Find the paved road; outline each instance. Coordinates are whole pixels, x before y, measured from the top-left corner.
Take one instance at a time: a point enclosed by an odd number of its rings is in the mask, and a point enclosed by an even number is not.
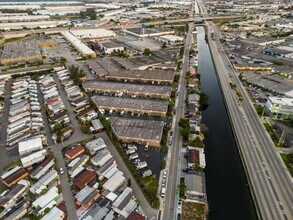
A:
[[[175,121],[173,129],[174,132],[173,137],[173,141],[171,149],[171,156],[170,165],[167,178],[167,182],[165,198],[165,204],[164,209],[162,212],[162,219],[168,220],[177,218],[176,213],[177,209],[178,197],[177,186],[179,182],[179,176],[178,167],[179,154],[182,144],[182,138],[180,134],[180,129],[178,125],[179,120],[183,117],[185,101],[186,86],[186,82],[185,77],[188,65],[189,57],[189,52],[191,47],[192,41],[192,32],[194,28],[194,24],[190,22],[189,29],[187,35],[186,42],[183,59],[182,70],[179,83],[178,90],[178,96],[176,102],[176,114],[174,118]]]
[[[257,202],[259,213],[263,219],[293,219],[293,188],[292,179],[289,175],[289,173],[276,151],[274,145],[259,119],[257,114],[246,93],[240,81],[231,66],[227,57],[224,52],[218,52],[223,50],[217,37],[219,34],[210,22],[208,25],[209,29],[213,28],[216,38],[214,42],[209,34],[209,42],[212,54],[218,74],[219,79],[236,136],[249,177],[250,183],[249,183],[253,190],[253,195]],[[235,83],[239,92],[242,94],[243,102],[238,101],[235,93],[230,87],[229,82]]]

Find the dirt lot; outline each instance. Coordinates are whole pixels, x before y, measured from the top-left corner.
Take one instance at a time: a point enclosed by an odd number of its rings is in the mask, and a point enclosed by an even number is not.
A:
[[[182,220],[201,220],[205,219],[205,206],[206,205],[193,202],[183,202],[182,207]]]

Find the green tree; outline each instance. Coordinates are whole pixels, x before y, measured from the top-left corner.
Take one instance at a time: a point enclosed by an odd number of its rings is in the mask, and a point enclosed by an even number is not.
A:
[[[131,185],[131,179],[129,177],[127,185],[129,188]]]
[[[92,20],[93,20],[97,18],[96,12],[94,8],[89,8],[84,11],[82,11],[81,10],[80,15],[82,18],[86,18],[88,17]]]
[[[163,42],[162,47],[163,49],[167,48],[167,42]]]
[[[208,95],[204,93],[200,93],[200,101],[199,99],[200,109],[202,110],[206,109],[208,107],[208,103],[209,97]]]
[[[86,74],[85,74],[83,70],[78,67],[80,66],[75,65],[71,65],[69,68],[70,76],[72,80],[73,80],[75,84],[80,86],[81,84],[81,79],[83,76],[84,78]]]
[[[149,48],[146,48],[144,51],[144,55],[149,56],[153,53],[152,52]]]

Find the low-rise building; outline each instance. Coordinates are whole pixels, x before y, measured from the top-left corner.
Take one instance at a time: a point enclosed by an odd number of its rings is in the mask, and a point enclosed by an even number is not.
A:
[[[137,114],[146,114],[152,116],[166,117],[168,109],[169,102],[165,100],[156,100],[144,99],[122,98],[110,96],[102,96],[96,95],[91,97],[93,101],[97,108],[102,109],[109,111],[112,110],[120,112],[131,112]]]
[[[185,175],[186,193],[186,200],[189,201],[194,201],[202,203],[205,203],[206,201],[206,191],[205,178],[204,173],[200,172],[196,173],[198,174],[187,174]]]
[[[15,185],[6,193],[0,198],[0,206],[7,210],[8,209],[13,206],[15,205],[17,199],[26,194],[26,190],[27,190],[29,186],[29,182],[25,180],[21,180]]]
[[[82,145],[78,144],[76,145],[70,149],[65,152],[65,157],[71,160],[72,160],[79,156],[85,152],[85,148]]]
[[[113,176],[104,183],[103,187],[104,189],[109,191],[112,192],[116,191],[125,181],[126,180],[121,171],[117,171]]]
[[[41,220],[63,220],[65,217],[65,213],[63,211],[56,207],[53,207],[50,211],[41,218]]]
[[[32,207],[38,210],[38,215],[43,215],[46,209],[50,209],[59,204],[62,200],[62,194],[59,194],[58,192],[58,188],[55,186],[48,190],[48,192],[41,196],[33,202],[32,203]]]
[[[293,98],[286,98],[272,97],[268,97],[268,99],[265,105],[265,109],[268,114],[273,118],[278,119],[288,119],[292,118],[293,114]]]
[[[179,45],[183,43],[183,37],[178,36],[174,35],[162,35],[164,36],[155,37],[155,40],[157,40],[163,43],[166,43],[170,45]]]
[[[164,123],[160,121],[153,121],[145,120],[131,119],[112,117],[111,116],[110,120],[114,135],[121,141],[126,143],[130,143],[134,142],[136,143],[143,144],[156,147],[160,147],[160,144],[163,132],[164,127]]]
[[[28,176],[28,172],[23,168],[19,166],[17,166],[4,173],[1,177],[1,178],[3,182],[7,187],[11,187],[17,183],[21,180],[27,177]]]
[[[47,158],[34,170],[30,173],[30,177],[35,179],[39,179],[46,173],[47,173],[48,170],[53,167],[54,163],[54,159],[53,157],[49,157]]]
[[[48,152],[44,149],[39,151],[38,151],[25,157],[21,158],[21,161],[24,168],[25,166],[25,168],[37,163],[42,162],[44,160],[47,153]]]
[[[124,49],[125,48],[121,45],[117,43],[110,41],[106,42],[104,42],[100,43],[100,50],[103,52],[101,53],[110,54],[114,52],[123,51]]]
[[[137,204],[134,199],[133,193],[131,188],[128,187],[124,189],[124,190],[117,198],[113,203],[113,210],[120,215],[121,215],[125,218],[127,218],[130,214],[133,210],[134,211],[137,206]]]
[[[71,33],[67,31],[63,32],[61,32],[61,33],[67,41],[68,40],[83,56],[87,57],[94,58],[96,57],[96,53],[80,40],[75,36]]]
[[[51,183],[57,179],[58,178],[59,178],[58,172],[56,170],[52,169],[37,182],[29,188],[31,193],[39,195],[40,194],[44,191],[42,190],[47,190]]]
[[[89,151],[91,155],[93,155],[98,151],[103,149],[107,147],[104,140],[102,138],[98,138],[94,140],[87,143],[86,142],[86,147]]]
[[[99,192],[95,188],[91,188],[87,186],[86,186],[78,192],[75,196],[76,201],[77,205],[81,206],[85,209],[89,208],[100,196]]]
[[[73,184],[76,188],[81,189],[87,185],[88,183],[96,178],[96,174],[94,172],[87,170],[82,171],[75,179],[74,178]]]
[[[19,148],[18,148],[20,156],[22,156],[32,152],[35,151],[43,149],[43,146],[41,137],[35,137],[33,138],[27,139],[18,143]]]

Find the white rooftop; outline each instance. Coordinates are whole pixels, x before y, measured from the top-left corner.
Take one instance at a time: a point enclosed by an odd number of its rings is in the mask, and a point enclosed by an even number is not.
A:
[[[82,38],[90,38],[88,37],[99,38],[115,36],[115,33],[113,31],[105,29],[87,29],[85,30],[71,30],[70,32],[77,37]]]
[[[293,106],[293,98],[287,98],[273,97],[269,97],[270,100],[273,104],[277,104],[285,106],[285,105],[288,106]]]
[[[43,147],[42,142],[42,141],[41,137],[37,137],[29,139],[19,142],[19,152],[27,152],[31,151],[31,149],[41,148]]]
[[[32,203],[33,208],[34,207],[38,207],[42,208],[46,206],[48,204],[54,199],[58,196],[58,188],[54,186],[55,187],[53,187],[45,194],[40,197]]]
[[[160,38],[173,42],[178,41],[183,41],[183,38],[179,36],[173,35],[162,35],[164,36],[160,36]]]
[[[94,54],[95,52],[91,49],[75,36],[69,32],[67,31],[60,33],[75,47],[82,53],[85,55]]]
[[[53,208],[45,215],[40,219],[43,220],[60,220],[64,219],[62,217],[64,214],[64,212],[58,208],[56,207]]]

